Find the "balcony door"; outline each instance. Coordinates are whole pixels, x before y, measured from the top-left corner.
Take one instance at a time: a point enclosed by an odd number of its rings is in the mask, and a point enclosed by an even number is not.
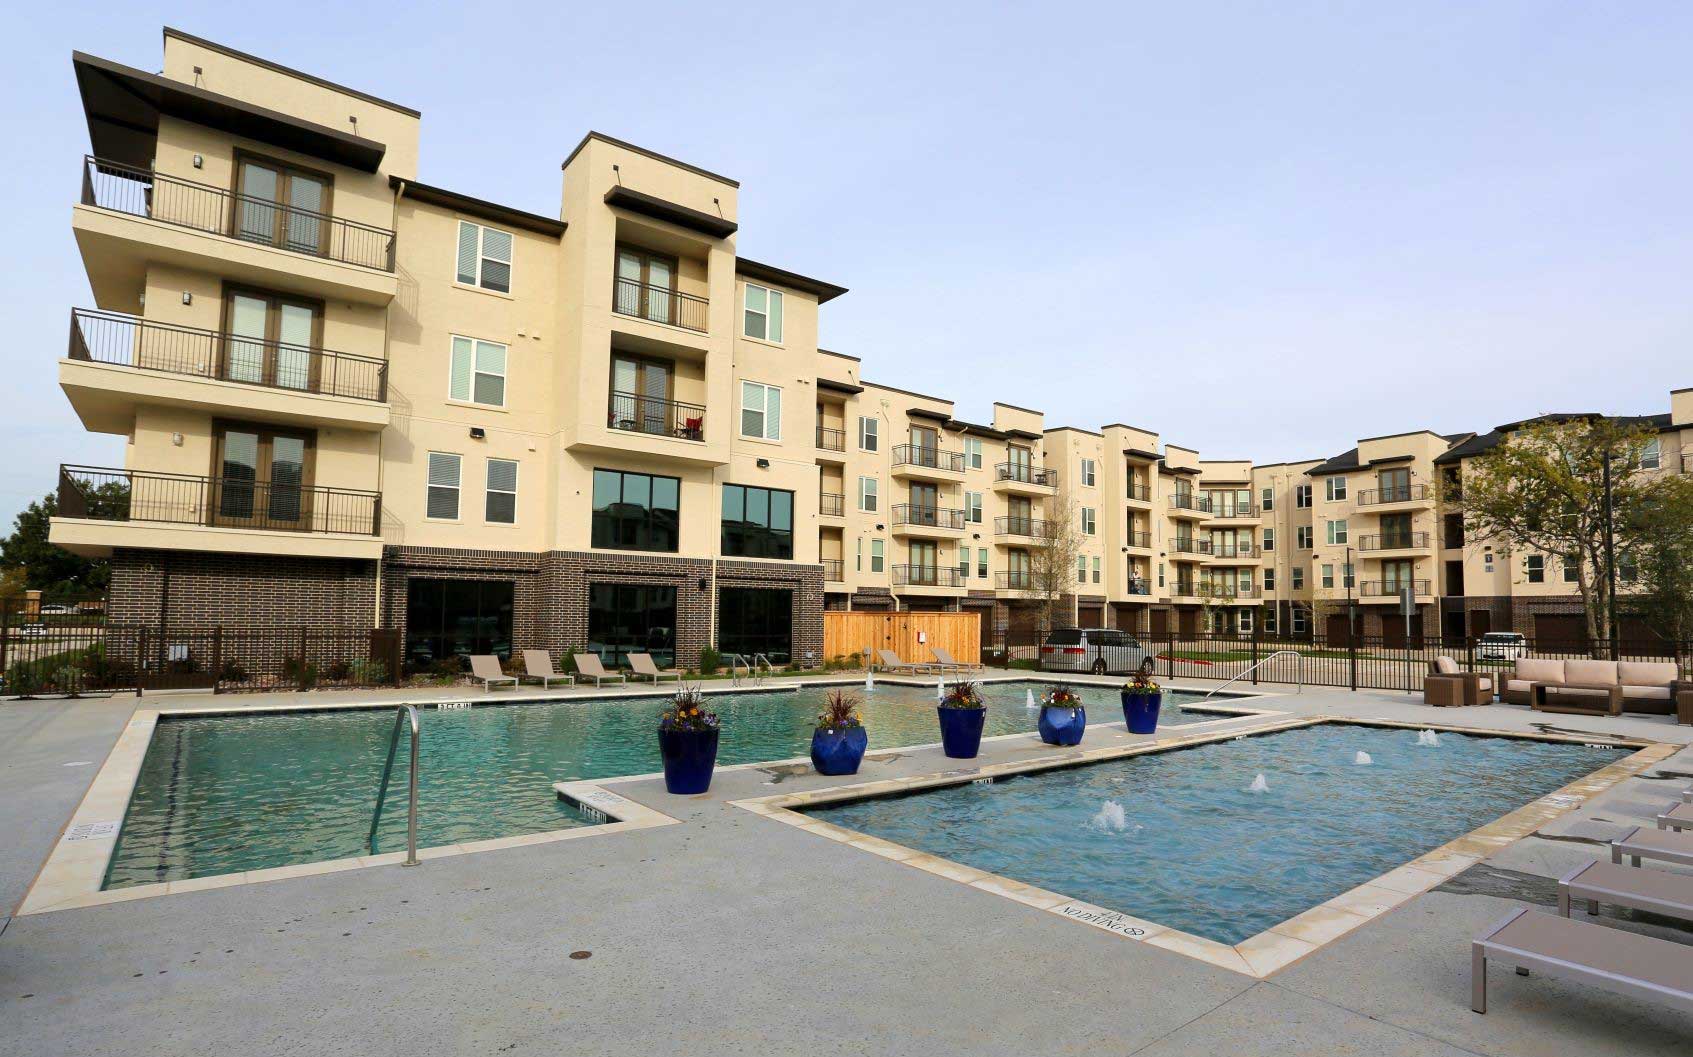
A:
[[[909,547],[910,583],[917,585],[934,586],[938,584],[938,571],[939,561],[937,544],[926,541],[913,541]]]
[[[1402,589],[1412,587],[1414,563],[1408,559],[1382,562],[1382,590],[1385,595],[1397,596]]]
[[[1009,479],[1014,481],[1027,483],[1032,481],[1032,453],[1031,449],[1015,446],[1008,446],[1008,457]]]
[[[935,485],[914,484],[910,486],[908,515],[911,524],[932,527],[938,525],[938,489]]]
[[[286,530],[308,530],[311,526],[309,480],[315,437],[312,433],[279,430],[269,426],[221,423],[216,426],[214,478],[210,490],[212,522],[219,525]]]
[[[1007,571],[1008,587],[1015,588],[1029,588],[1032,583],[1031,563],[1029,553],[1024,550],[1010,550],[1007,554]]]
[[[937,431],[933,428],[921,426],[912,426],[909,433],[909,439],[912,450],[912,462],[917,465],[928,467],[936,467],[938,463],[939,440]]]
[[[218,376],[231,381],[304,391],[318,390],[317,359],[312,352],[321,345],[322,305],[316,301],[246,289],[230,289],[226,294],[224,311],[226,338]]]
[[[261,157],[238,155],[232,228],[236,238],[279,246],[297,252],[324,256],[329,250],[328,227],[332,182],[329,175],[283,164]]]
[[[619,246],[617,252],[617,272],[614,308],[616,312],[668,324],[676,322],[676,290],[677,262],[675,258],[651,253],[626,246]]]
[[[1380,544],[1383,549],[1406,548],[1412,547],[1412,518],[1410,514],[1383,515],[1380,520]]]
[[[611,424],[613,428],[637,431],[653,435],[667,435],[671,434],[670,413],[674,381],[674,366],[671,362],[618,355],[613,358]]]
[[[1008,503],[1008,527],[1011,533],[1022,535],[1034,535],[1032,509],[1029,499],[1020,496],[1009,498]]]
[[[1394,502],[1405,501],[1410,498],[1410,470],[1405,468],[1378,471],[1379,502]]]

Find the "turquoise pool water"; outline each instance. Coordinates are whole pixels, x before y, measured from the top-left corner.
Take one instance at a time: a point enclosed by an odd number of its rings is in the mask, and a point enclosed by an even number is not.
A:
[[[1418,745],[1418,732],[1329,724],[1071,769],[811,810],[811,814],[840,825],[1130,915],[1232,945],[1425,853],[1632,751],[1441,733],[1439,746]],[[1259,773],[1268,791],[1248,791]],[[1372,758],[1368,766],[1354,763],[1359,751]]]
[[[149,745],[106,879],[109,888],[362,855],[395,714],[389,710],[349,711],[162,718]],[[421,711],[419,844],[432,846],[593,824],[556,798],[552,782],[654,772],[661,768],[654,731],[666,698],[649,696]],[[728,765],[805,756],[824,689],[710,696],[723,721],[719,762]],[[933,690],[883,684],[867,695],[858,687],[872,749],[939,741]],[[1025,707],[1026,693],[1040,682],[986,684],[988,736],[1033,731],[1038,713]],[[378,851],[404,848],[404,747],[378,836]],[[1080,688],[1093,721],[1123,723],[1119,704],[1112,688]],[[1213,718],[1172,708],[1198,696],[1167,692],[1163,723],[1176,724]]]

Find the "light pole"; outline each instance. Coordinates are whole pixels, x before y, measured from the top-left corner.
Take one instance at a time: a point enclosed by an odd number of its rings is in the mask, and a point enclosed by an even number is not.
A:
[[[1614,545],[1614,517],[1612,463],[1611,451],[1608,443],[1602,457],[1604,549],[1606,572],[1606,606],[1608,634],[1610,641],[1612,659],[1617,660],[1619,631],[1617,624],[1617,574]]]

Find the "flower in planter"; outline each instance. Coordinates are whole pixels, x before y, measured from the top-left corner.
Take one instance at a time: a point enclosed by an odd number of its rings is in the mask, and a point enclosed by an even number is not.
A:
[[[828,692],[826,697],[824,710],[818,716],[817,729],[832,732],[837,732],[862,726],[862,719],[858,712],[859,699],[839,689]]]
[[[947,686],[940,703],[940,707],[971,709],[986,708],[979,683],[967,680],[962,680]]]
[[[659,725],[661,730],[680,731],[703,731],[718,728],[719,716],[705,707],[705,698],[698,687],[682,686],[674,695],[669,707],[661,713]]]
[[[1083,707],[1080,696],[1071,688],[1062,684],[1054,684],[1043,697],[1042,702],[1043,706],[1073,710]]]
[[[1132,674],[1129,681],[1122,686],[1122,692],[1134,695],[1149,695],[1159,693],[1161,689],[1160,685],[1154,680],[1149,669],[1144,667]]]

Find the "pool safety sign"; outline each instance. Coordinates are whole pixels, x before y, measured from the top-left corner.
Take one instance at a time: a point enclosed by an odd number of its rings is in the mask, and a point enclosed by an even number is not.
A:
[[[64,840],[68,842],[76,842],[115,837],[118,831],[119,823],[115,821],[87,823],[72,826],[66,832]]]
[[[1064,916],[1116,934],[1132,938],[1140,938],[1146,936],[1146,931],[1126,915],[1081,903],[1070,903],[1055,909]]]

